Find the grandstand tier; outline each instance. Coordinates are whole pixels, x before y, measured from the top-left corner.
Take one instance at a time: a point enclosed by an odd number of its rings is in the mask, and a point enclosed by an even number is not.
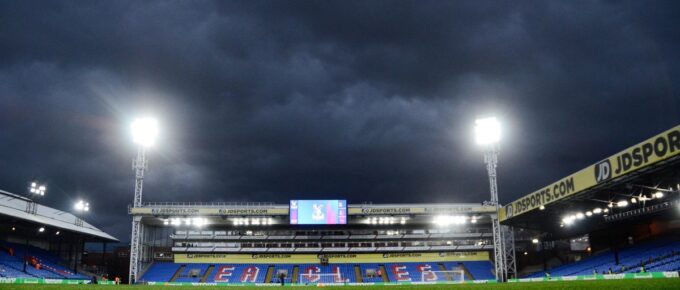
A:
[[[97,243],[118,242],[113,237],[69,213],[39,204],[28,198],[0,190],[0,278],[12,280],[18,278],[77,280],[85,280],[98,273],[86,273],[83,266],[84,247],[85,243]]]
[[[422,282],[480,280],[494,280],[491,261],[445,262],[435,262],[373,263],[314,264],[246,264],[228,263],[220,264],[200,263],[188,264],[160,262],[152,265],[142,277],[140,281],[149,282],[192,282],[215,283],[280,283],[279,273],[285,273],[285,283],[313,283],[400,282]],[[464,278],[458,278],[451,274],[455,269],[464,273]]]

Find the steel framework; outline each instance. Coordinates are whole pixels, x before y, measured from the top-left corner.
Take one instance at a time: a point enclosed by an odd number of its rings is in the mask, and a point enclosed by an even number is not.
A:
[[[514,228],[510,226],[501,226],[503,230],[504,243],[505,265],[506,278],[508,279],[517,278],[516,262],[515,247]]]
[[[499,222],[499,217],[500,205],[498,200],[497,177],[496,170],[498,159],[498,154],[499,150],[497,144],[491,144],[484,155],[484,161],[486,165],[490,186],[490,202],[492,206],[495,206],[496,210],[495,216],[492,216],[492,226],[494,249],[494,263],[496,278],[497,280],[502,282],[507,280],[507,272],[505,248],[505,241],[502,228]]]
[[[135,283],[139,272],[140,260],[140,248],[143,237],[143,231],[141,221],[141,216],[133,216],[132,225],[130,257],[129,282],[131,284]],[[142,206],[142,197],[144,173],[147,168],[147,162],[145,154],[145,148],[143,145],[139,145],[137,155],[133,162],[133,170],[135,170],[135,190],[133,207],[138,207]]]

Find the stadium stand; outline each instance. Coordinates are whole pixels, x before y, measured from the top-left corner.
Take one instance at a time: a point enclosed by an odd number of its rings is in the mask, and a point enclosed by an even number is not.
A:
[[[88,279],[85,275],[76,274],[62,266],[58,264],[59,258],[48,252],[32,246],[28,246],[7,242],[0,242],[2,249],[0,252],[0,263],[5,270],[11,269],[13,273],[7,272],[2,275],[6,277],[33,277],[59,279]],[[23,272],[24,264],[24,257],[26,257],[26,273]]]
[[[141,281],[150,282],[197,282],[246,283],[278,283],[277,273],[281,270],[287,272],[286,283],[297,282],[304,284],[309,283],[315,283],[323,279],[316,274],[327,276],[324,281],[337,283],[346,282],[419,282],[422,278],[422,271],[445,271],[465,269],[466,273],[466,279],[481,280],[493,279],[492,263],[488,261],[471,261],[471,262],[393,263],[380,264],[374,263],[346,264],[271,264],[200,264],[154,263],[142,276]],[[445,281],[451,279],[440,273],[433,281]],[[367,275],[367,270],[375,273],[375,275]],[[360,270],[360,274],[358,276],[356,270]]]
[[[7,278],[35,278],[74,280],[87,280],[91,279],[91,273],[84,275],[80,269],[84,268],[82,263],[84,244],[88,242],[117,242],[118,240],[72,214],[39,204],[29,198],[0,190],[0,255],[0,277]]]
[[[644,265],[646,271],[676,271],[680,270],[680,263],[677,262],[680,258],[680,242],[666,239],[661,239],[638,244],[620,250],[619,257],[619,264],[617,265],[612,251],[608,250],[602,253],[589,257],[577,262],[564,265],[552,269],[548,272],[553,276],[591,275],[595,272],[600,273],[609,273],[610,268],[613,273],[630,273],[639,272]],[[529,278],[542,277],[547,274],[543,271],[539,271],[528,276]]]

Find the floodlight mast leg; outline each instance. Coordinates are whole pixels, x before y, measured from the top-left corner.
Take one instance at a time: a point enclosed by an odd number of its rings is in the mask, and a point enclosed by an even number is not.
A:
[[[496,207],[496,212],[495,216],[492,216],[492,225],[494,249],[494,260],[495,272],[497,281],[502,282],[506,281],[507,275],[507,269],[505,264],[504,241],[501,227],[499,223],[499,215],[500,207],[498,199],[497,180],[496,170],[498,159],[498,154],[499,150],[497,144],[492,144],[485,153],[484,157],[484,161],[486,165],[490,184],[491,205]]]
[[[517,278],[516,262],[515,249],[514,228],[510,226],[502,226],[503,231],[504,243],[505,248],[504,249],[505,257],[506,275],[506,279]]]
[[[133,216],[132,225],[130,259],[129,280],[129,284],[132,284],[136,282],[139,268],[139,261],[141,237],[142,232],[141,229],[141,216]],[[133,168],[135,171],[135,190],[133,208],[142,206],[142,195],[144,174],[147,166],[147,161],[145,155],[145,147],[141,145],[138,148],[137,156],[133,163]]]

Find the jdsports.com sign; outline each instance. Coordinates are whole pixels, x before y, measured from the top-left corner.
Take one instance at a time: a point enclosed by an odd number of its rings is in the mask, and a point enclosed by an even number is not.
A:
[[[680,125],[675,127],[599,162],[521,198],[504,207],[500,215],[501,221],[514,217],[556,201],[570,196],[604,182],[614,179],[675,156],[680,155]]]

